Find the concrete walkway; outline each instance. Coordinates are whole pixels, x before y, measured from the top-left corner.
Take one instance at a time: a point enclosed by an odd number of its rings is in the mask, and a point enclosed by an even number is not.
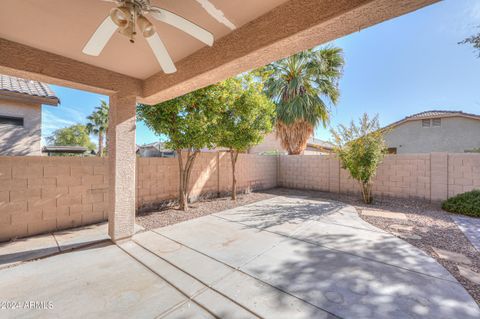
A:
[[[399,318],[480,318],[480,309],[460,284],[442,267],[431,258],[411,245],[361,220],[353,208],[339,203],[296,197],[276,197],[271,199],[163,228],[135,235],[132,240],[115,245],[103,244],[0,270],[0,300],[50,302],[51,309],[22,309],[0,310],[0,317],[23,318],[49,317],[89,318],[93,317],[112,318]]]
[[[108,234],[108,223],[104,222],[99,224],[59,231],[42,235],[23,238],[0,244],[0,269],[10,267],[28,261],[46,257],[79,248],[105,241],[110,241]],[[135,225],[135,232],[142,231],[143,227],[139,225]]]
[[[466,216],[452,215],[450,216],[458,226],[469,240],[476,249],[480,252],[480,218],[475,218]]]

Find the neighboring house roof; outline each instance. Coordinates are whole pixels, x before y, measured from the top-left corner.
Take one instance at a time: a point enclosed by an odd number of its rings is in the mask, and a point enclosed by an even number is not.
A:
[[[480,120],[480,115],[473,114],[460,111],[455,111],[435,110],[430,110],[408,116],[403,119],[393,123],[384,128],[391,128],[412,120],[416,120],[436,118],[453,117],[462,117],[471,118],[475,119]]]
[[[142,149],[152,148],[157,150],[160,151],[173,151],[169,149],[166,149],[164,143],[162,142],[152,142],[154,143],[139,145],[137,145],[137,150]]]
[[[334,147],[334,145],[332,143],[318,139],[314,137],[310,137],[307,142],[307,146],[317,148],[328,150],[332,150]]]
[[[43,104],[47,104],[56,106],[60,103],[59,99],[51,89],[48,84],[42,82],[24,79],[0,74],[0,95],[9,96],[9,97],[26,98],[32,97],[36,99]]]
[[[88,151],[89,150],[85,147],[81,146],[45,146],[41,149],[43,153],[84,153]]]

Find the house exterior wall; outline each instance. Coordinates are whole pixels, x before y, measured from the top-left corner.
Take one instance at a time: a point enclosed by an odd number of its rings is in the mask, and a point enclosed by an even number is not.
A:
[[[259,144],[251,148],[250,147],[249,153],[252,154],[260,154],[266,152],[273,152],[286,153],[284,149],[282,147],[279,139],[276,139],[275,133],[273,132],[266,135],[265,136],[263,141]]]
[[[251,148],[248,153],[253,154],[261,154],[267,152],[276,152],[279,154],[287,154],[286,150],[281,146],[280,140],[276,138],[275,131],[266,135],[261,143]],[[328,153],[328,151],[323,151],[311,146],[307,146],[303,153],[305,155],[320,155]]]
[[[442,152],[461,153],[476,148],[480,148],[480,120],[462,117],[449,117],[447,118],[441,118],[441,127],[422,127],[422,119],[418,120],[408,121],[394,128],[384,136],[389,148],[397,148],[397,154],[419,153]]]
[[[24,118],[24,123],[23,127],[17,126],[0,124],[0,156],[37,156],[41,155],[41,105],[4,99],[0,99],[0,116],[19,117]]]

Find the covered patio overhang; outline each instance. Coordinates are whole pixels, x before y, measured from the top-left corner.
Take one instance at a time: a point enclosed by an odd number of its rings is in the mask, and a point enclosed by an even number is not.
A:
[[[167,100],[301,51],[424,7],[438,0],[280,0],[210,1],[210,12],[202,7],[207,1],[179,1],[151,0],[152,4],[183,16],[213,33],[215,41],[212,47],[203,46],[201,42],[176,29],[158,22],[155,26],[176,66],[177,72],[170,74],[163,73],[144,39],[140,38],[133,45],[121,34],[115,34],[99,56],[94,57],[83,54],[82,49],[91,35],[116,3],[94,0],[71,1],[53,0],[47,2],[31,1],[3,0],[0,6],[0,73],[37,80],[108,95],[110,99],[110,119],[108,145],[110,178],[109,203],[109,234],[113,241],[130,237],[134,232],[135,202],[135,107],[137,102],[153,104]],[[227,26],[218,21],[218,9],[234,24]]]

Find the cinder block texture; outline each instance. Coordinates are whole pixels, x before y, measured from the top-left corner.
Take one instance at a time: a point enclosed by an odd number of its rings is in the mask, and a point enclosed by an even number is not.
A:
[[[178,158],[138,158],[137,163],[137,208],[150,205],[165,200],[177,198],[179,187],[179,169]],[[218,153],[202,153],[196,158],[191,174],[189,187],[191,199],[204,195],[230,192],[232,179],[232,165],[229,153],[222,152]],[[274,188],[277,184],[277,156],[265,156],[245,154],[239,154],[236,166],[237,190],[240,192],[248,190]]]
[[[419,198],[434,201],[441,201],[457,194],[475,189],[480,189],[480,154],[446,153],[433,153],[427,154],[387,155],[381,163],[373,180],[373,191],[375,196],[384,196],[406,198]],[[281,156],[279,160],[279,172],[278,186],[346,193],[358,193],[360,189],[358,184],[347,171],[341,168],[338,159],[333,155],[326,156]]]
[[[13,238],[33,235],[46,232],[99,222],[107,219],[107,203],[108,177],[104,170],[96,169],[106,167],[107,159],[97,158],[59,157],[31,156],[27,157],[0,157],[0,242]]]
[[[111,184],[108,172],[108,160],[104,158],[44,157],[0,157],[0,241],[99,222],[107,219],[109,197],[108,192]],[[379,167],[374,182],[373,195],[406,198],[418,198],[435,201],[443,200],[460,193],[480,188],[480,154],[463,154],[431,153],[433,154],[387,155]],[[272,188],[278,186],[334,192],[359,193],[359,186],[341,166],[335,155],[273,156],[264,156],[240,153],[237,164],[237,191]],[[178,193],[178,160],[174,158],[137,158],[136,163],[136,209],[166,200],[175,199]],[[189,187],[193,198],[205,195],[230,192],[232,178],[230,153],[201,153],[194,164]],[[118,205],[122,204],[122,198],[118,197]]]

